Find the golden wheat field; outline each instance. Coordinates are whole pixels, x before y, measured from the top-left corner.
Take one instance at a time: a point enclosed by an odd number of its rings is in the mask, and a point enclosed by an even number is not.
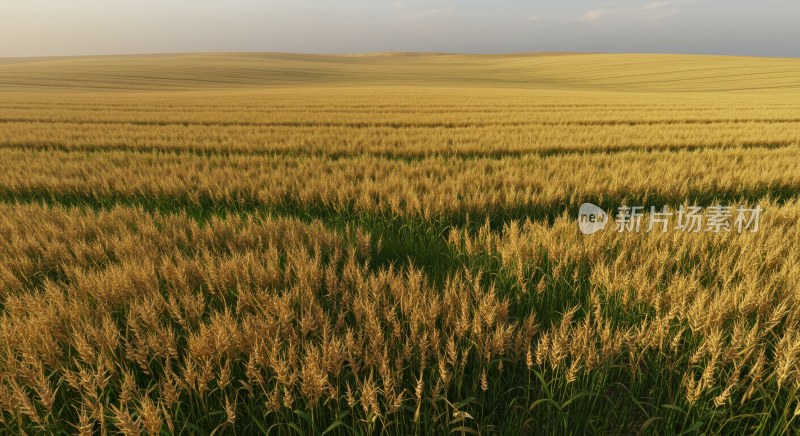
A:
[[[0,59],[0,426],[4,433],[111,434],[672,434],[778,434],[800,432],[800,146],[800,59],[662,55],[545,54],[467,55],[396,53],[338,56],[240,53]],[[584,201],[610,209],[623,204],[667,206],[733,204],[763,209],[758,232],[660,232],[580,234],[575,215]]]

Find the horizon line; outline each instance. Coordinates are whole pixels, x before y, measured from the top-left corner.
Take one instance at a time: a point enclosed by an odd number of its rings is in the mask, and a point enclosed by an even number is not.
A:
[[[86,58],[152,56],[204,55],[249,54],[311,56],[327,57],[384,56],[388,57],[393,56],[501,56],[548,55],[649,55],[682,56],[724,57],[747,58],[792,59],[800,59],[800,57],[795,56],[751,55],[711,53],[664,52],[606,51],[523,51],[501,52],[462,52],[428,51],[389,51],[325,53],[317,52],[265,51],[169,51],[165,52],[139,52],[45,55],[7,56],[0,56],[0,59],[51,59]]]

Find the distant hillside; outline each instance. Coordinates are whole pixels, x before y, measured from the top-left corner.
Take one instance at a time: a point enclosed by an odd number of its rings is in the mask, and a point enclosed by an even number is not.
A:
[[[209,53],[196,54],[144,55],[0,59],[0,91],[29,90],[203,90],[300,85],[420,85],[636,91],[694,91],[775,90],[800,87],[800,59],[650,54],[581,54],[555,53],[495,55],[477,55],[421,53],[380,53],[361,55],[318,55],[263,53]]]

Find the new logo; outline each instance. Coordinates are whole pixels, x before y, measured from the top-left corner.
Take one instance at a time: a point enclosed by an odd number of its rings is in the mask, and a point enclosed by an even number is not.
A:
[[[578,222],[580,230],[583,234],[589,235],[604,229],[609,219],[608,214],[600,207],[590,203],[585,203],[580,206],[578,217]]]

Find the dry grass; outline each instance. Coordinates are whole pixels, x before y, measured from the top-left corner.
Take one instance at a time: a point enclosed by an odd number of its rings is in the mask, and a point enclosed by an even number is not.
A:
[[[800,64],[799,60],[660,55],[511,55],[377,54],[369,56],[314,56],[271,54],[211,54],[0,60],[0,425],[6,432],[111,433],[480,433],[778,433],[797,430],[800,342],[798,311],[800,187]],[[758,233],[579,234],[574,215],[585,200],[602,205],[757,204],[766,210]]]

